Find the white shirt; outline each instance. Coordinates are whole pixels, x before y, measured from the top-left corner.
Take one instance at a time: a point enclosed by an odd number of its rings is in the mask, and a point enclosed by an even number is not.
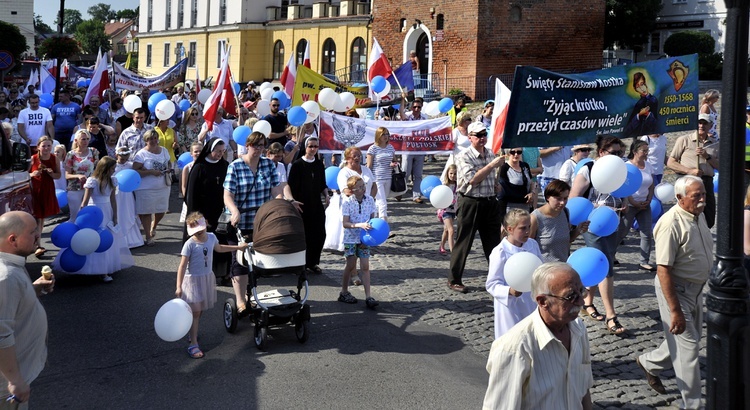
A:
[[[667,139],[664,135],[660,135],[658,138],[654,139],[648,136],[644,136],[639,139],[646,142],[649,144],[649,153],[646,162],[652,167],[653,175],[663,175],[664,171],[664,164],[666,153],[666,149]]]
[[[486,367],[490,375],[486,394],[484,400],[483,409],[513,409],[544,410],[565,409],[569,410],[582,408],[582,399],[593,385],[593,377],[591,369],[590,349],[585,326],[580,318],[569,323],[570,337],[570,353],[552,333],[542,319],[537,309],[503,336],[493,342]]]
[[[566,159],[570,158],[572,146],[564,146],[562,149],[555,151],[545,156],[540,156],[543,168],[543,173],[540,175],[544,178],[558,178],[560,174],[560,168]],[[539,147],[540,150],[547,148],[553,148],[551,147]]]
[[[229,142],[233,137],[233,133],[234,129],[232,125],[232,121],[226,120],[222,120],[221,124],[214,122],[212,130],[207,132],[205,141],[207,141],[213,137],[217,137],[221,139],[224,143],[228,151],[232,150]],[[207,123],[204,122],[200,130],[203,131],[207,129]]]
[[[18,116],[18,124],[25,124],[25,134],[31,141],[29,145],[33,147],[37,145],[38,140],[41,136],[46,135],[46,123],[52,121],[51,112],[46,108],[40,106],[37,110],[33,110],[30,108],[26,108],[21,111]]]

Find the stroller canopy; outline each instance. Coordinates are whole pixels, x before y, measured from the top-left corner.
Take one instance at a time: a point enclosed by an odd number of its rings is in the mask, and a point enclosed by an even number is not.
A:
[[[256,251],[266,254],[289,254],[306,250],[304,227],[301,216],[291,203],[282,199],[274,199],[262,205],[257,211],[254,222],[253,247]]]

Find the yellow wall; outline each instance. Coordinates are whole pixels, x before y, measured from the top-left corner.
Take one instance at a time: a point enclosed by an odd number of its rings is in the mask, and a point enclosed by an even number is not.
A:
[[[362,37],[367,45],[369,41],[369,28],[363,24],[359,26],[340,26],[301,28],[291,28],[272,30],[268,49],[269,53],[266,72],[270,74],[272,70],[272,59],[273,45],[278,39],[283,42],[285,49],[285,60],[288,60],[289,56],[296,51],[297,43],[302,39],[310,40],[310,52],[311,68],[317,72],[321,71],[322,57],[322,49],[324,41],[328,38],[332,38],[336,45],[336,57],[335,66],[337,70],[342,69],[351,65],[350,59],[351,43],[357,37]]]

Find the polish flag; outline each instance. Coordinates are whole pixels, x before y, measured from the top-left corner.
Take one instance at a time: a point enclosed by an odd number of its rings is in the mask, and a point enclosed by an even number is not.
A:
[[[488,138],[487,145],[491,147],[493,153],[497,153],[501,148],[504,136],[504,131],[506,123],[511,92],[499,79],[496,79],[495,90],[495,104],[492,117],[490,130]]]
[[[69,65],[68,61],[66,58],[63,62],[61,66],[62,71],[60,75],[61,78],[66,78],[68,77]]]
[[[311,68],[310,55],[310,43],[308,40],[306,43],[306,47],[303,60],[303,65],[308,68]]]
[[[368,85],[373,79],[373,78],[379,75],[385,78],[387,78],[391,76],[393,72],[391,65],[376,39],[373,36],[373,45],[369,56],[368,69]],[[377,94],[370,90],[370,97],[374,100],[376,95]]]
[[[280,78],[280,81],[283,87],[285,92],[288,96],[293,97],[293,92],[297,74],[296,65],[295,53],[292,53],[286,65]]]
[[[236,107],[234,89],[232,85],[232,76],[228,62],[230,47],[223,52],[220,71],[218,76],[218,80],[211,95],[204,106],[203,111],[203,116],[206,121],[208,130],[212,130],[214,122],[216,118],[219,106],[223,107],[227,112],[236,115]]]
[[[195,82],[194,86],[196,94],[196,101],[197,99],[197,95],[201,90],[200,80],[199,75],[199,71],[197,63],[196,64],[195,68],[196,74]]]
[[[100,48],[98,61],[95,67],[90,86],[88,88],[84,101],[84,105],[88,105],[91,97],[94,96],[102,96],[103,91],[110,88],[110,84],[108,70],[107,54],[101,54],[101,50]]]

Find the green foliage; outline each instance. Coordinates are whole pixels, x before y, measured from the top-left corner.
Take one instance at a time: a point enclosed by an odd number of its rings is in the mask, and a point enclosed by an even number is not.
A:
[[[116,12],[112,10],[110,5],[103,3],[99,3],[95,5],[88,8],[87,11],[93,20],[99,20],[97,21],[107,22],[112,19],[116,19]]]
[[[615,45],[625,49],[631,49],[637,52],[641,51],[643,44],[647,43],[649,34],[654,30],[657,17],[662,8],[661,0],[606,0],[606,7],[604,41],[604,48],[608,49]]]
[[[104,22],[97,20],[87,20],[78,25],[78,26],[75,36],[79,42],[84,53],[91,54],[97,53],[100,47],[103,52],[111,49],[109,38],[105,33],[104,28]]]
[[[76,40],[66,36],[54,36],[46,39],[40,44],[37,50],[37,54],[46,58],[50,59],[54,58],[63,59],[69,58],[79,53],[80,48],[78,43]]]
[[[448,93],[448,94],[452,96],[465,94],[464,93],[460,88],[451,88]]]
[[[50,34],[54,32],[54,30],[42,20],[41,16],[37,14],[34,14],[34,27],[37,32],[44,34]]]
[[[699,55],[699,76],[700,80],[722,80],[723,64],[723,53],[719,53],[703,54]]]
[[[710,54],[714,53],[715,47],[715,40],[709,33],[701,31],[693,31],[687,30],[674,33],[664,42],[664,52],[670,56],[675,56],[691,54]]]
[[[2,39],[2,48],[10,53],[18,63],[20,60],[21,55],[29,49],[26,39],[21,33],[17,26],[6,22],[0,21],[0,39]]]
[[[119,19],[125,18],[128,19],[134,19],[138,17],[138,8],[134,9],[136,10],[130,9],[124,9],[116,12],[116,18]]]
[[[69,34],[76,32],[77,27],[83,20],[80,11],[72,9],[64,9],[63,28],[64,33]],[[59,15],[55,21],[55,25],[59,27]]]

